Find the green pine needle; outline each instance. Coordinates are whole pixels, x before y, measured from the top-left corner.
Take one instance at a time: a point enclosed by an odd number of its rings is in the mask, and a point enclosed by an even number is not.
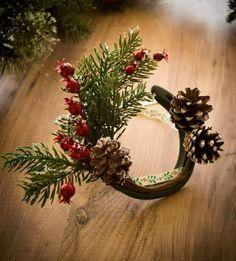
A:
[[[58,153],[54,147],[52,148],[53,152],[50,152],[48,148],[44,144],[40,143],[41,144],[33,144],[32,147],[21,147],[17,148],[15,152],[7,153],[1,156],[5,160],[3,168],[7,168],[10,171],[15,170],[13,171],[24,172],[22,171],[29,172],[39,172],[45,169],[45,167],[51,168],[57,170],[64,170],[70,166],[73,166],[73,164],[63,153]]]

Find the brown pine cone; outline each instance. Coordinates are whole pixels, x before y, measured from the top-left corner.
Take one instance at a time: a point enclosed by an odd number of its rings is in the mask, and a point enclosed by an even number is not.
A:
[[[197,88],[191,89],[186,87],[185,92],[179,91],[177,95],[172,98],[170,112],[172,121],[176,124],[176,127],[185,131],[188,132],[201,125],[209,118],[208,112],[212,111],[212,106],[207,104],[210,98],[209,96],[200,96],[200,90]]]
[[[206,164],[210,162],[211,163],[212,163],[220,157],[219,151],[223,151],[221,147],[224,143],[218,132],[214,133],[213,134],[211,126],[207,128],[203,125],[190,132],[189,132],[186,136],[183,144],[188,156],[191,160],[201,164],[202,163]]]
[[[105,137],[107,138],[102,138],[98,140],[96,145],[91,149],[91,166],[94,167],[93,172],[94,176],[97,178],[101,177],[106,184],[110,184],[114,182],[122,183],[125,177],[127,177],[129,168],[132,163],[130,160],[130,157],[128,149],[120,148],[120,142],[113,140],[109,137]]]

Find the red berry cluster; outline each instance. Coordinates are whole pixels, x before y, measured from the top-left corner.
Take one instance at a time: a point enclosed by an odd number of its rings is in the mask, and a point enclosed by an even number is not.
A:
[[[80,115],[82,112],[82,107],[80,103],[80,102],[72,100],[74,99],[72,98],[66,98],[64,99],[66,103],[68,106],[68,108],[67,108],[70,113],[71,114],[77,116],[75,115]]]
[[[142,49],[134,54],[134,61],[129,65],[125,68],[125,71],[127,75],[130,75],[134,73],[138,66],[138,62],[143,61],[141,60],[145,57],[144,56],[148,54],[148,52],[146,48],[142,48]]]
[[[80,101],[79,102],[79,97],[73,97],[64,99],[67,106],[67,109],[73,117],[74,121],[74,127],[75,131],[79,136],[84,138],[83,140],[83,144],[80,144],[74,140],[70,137],[65,136],[65,134],[58,132],[56,137],[54,140],[59,143],[61,148],[68,153],[71,158],[75,160],[79,160],[86,164],[90,164],[90,148],[86,146],[86,145],[90,131],[89,126],[85,118],[85,115],[83,107]],[[80,89],[80,85],[73,77],[75,71],[73,66],[69,63],[64,63],[64,61],[59,61],[56,69],[64,79],[61,81],[65,81],[67,83],[66,88],[67,92],[75,93],[79,96]]]
[[[134,73],[138,66],[138,62],[142,61],[145,56],[149,54],[149,52],[146,48],[142,48],[142,49],[134,54],[134,61],[129,65],[124,70],[127,75],[132,75]],[[160,52],[158,52],[153,55],[153,59],[157,61],[161,61],[162,59],[166,59],[164,60],[168,61],[168,54],[165,52],[165,48],[162,53]]]
[[[80,85],[73,77],[75,69],[74,68],[70,63],[65,63],[63,59],[62,61],[58,61],[58,63],[56,69],[58,72],[63,78],[61,81],[66,82],[66,90],[70,93],[79,93],[80,89]]]
[[[62,61],[58,61],[56,69],[61,76],[64,78],[60,81],[66,82],[66,91],[69,93],[76,94],[76,97],[66,98],[64,99],[67,106],[67,109],[71,115],[74,122],[74,127],[76,134],[83,138],[80,143],[75,140],[71,137],[66,136],[63,132],[58,132],[54,140],[55,142],[59,143],[60,147],[73,159],[79,161],[89,166],[91,158],[91,150],[87,145],[88,141],[88,137],[90,132],[89,126],[86,120],[84,109],[79,98],[80,90],[80,84],[73,77],[75,70],[73,66],[69,63],[65,63],[63,59]],[[61,186],[60,191],[60,202],[70,203],[70,199],[75,193],[75,188],[72,182],[67,182]]]
[[[55,136],[54,141],[59,143],[61,148],[65,151],[69,151],[71,147],[72,147],[74,143],[73,139],[66,136],[62,133],[58,132],[56,138]]]

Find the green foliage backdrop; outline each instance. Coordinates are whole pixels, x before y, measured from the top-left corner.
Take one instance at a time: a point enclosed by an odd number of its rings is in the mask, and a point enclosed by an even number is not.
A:
[[[23,0],[2,0],[0,4],[0,76],[5,71],[9,71],[16,72],[24,70],[30,62],[39,60],[52,52],[53,48],[58,40],[75,42],[84,37],[90,32],[88,15],[90,11],[96,8],[103,10],[112,10],[110,9],[121,7],[130,2],[130,0],[115,0],[111,1],[101,0]]]

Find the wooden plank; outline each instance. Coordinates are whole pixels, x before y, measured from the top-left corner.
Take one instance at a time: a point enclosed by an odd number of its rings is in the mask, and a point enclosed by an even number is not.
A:
[[[221,133],[225,142],[222,158],[213,165],[196,167],[193,176],[185,188],[173,196],[159,200],[145,201],[128,198],[99,181],[78,188],[71,206],[55,203],[42,209],[38,206],[29,206],[21,202],[23,192],[16,185],[23,175],[15,176],[2,172],[0,182],[1,213],[0,218],[0,260],[41,260],[45,261],[58,260],[101,261],[108,260],[127,261],[160,260],[236,260],[235,244],[236,240],[235,167],[235,131],[236,91],[234,87],[236,81],[235,70],[236,66],[235,51],[235,25],[225,24],[226,4],[222,1],[165,0],[151,3],[140,3],[122,12],[94,17],[93,32],[88,38],[75,45],[58,44],[52,56],[47,59],[40,70],[33,68],[23,77],[8,76],[1,80],[1,102],[0,153],[11,150],[17,146],[39,141],[51,145],[53,140],[50,134],[55,128],[50,122],[64,111],[63,99],[65,94],[59,91],[59,78],[53,69],[57,60],[62,57],[74,64],[81,55],[90,52],[99,41],[105,41],[110,44],[124,31],[130,26],[139,25],[144,39],[144,46],[155,52],[167,48],[170,56],[169,64],[162,62],[157,71],[148,81],[148,89],[154,84],[159,84],[173,93],[188,86],[201,88],[203,94],[211,94],[211,102],[215,109],[211,114],[208,124]],[[121,143],[130,147],[133,160],[132,173],[136,176],[146,175],[152,172],[161,172],[174,166],[178,151],[178,136],[172,129],[160,123],[141,117],[137,117],[131,121]]]

